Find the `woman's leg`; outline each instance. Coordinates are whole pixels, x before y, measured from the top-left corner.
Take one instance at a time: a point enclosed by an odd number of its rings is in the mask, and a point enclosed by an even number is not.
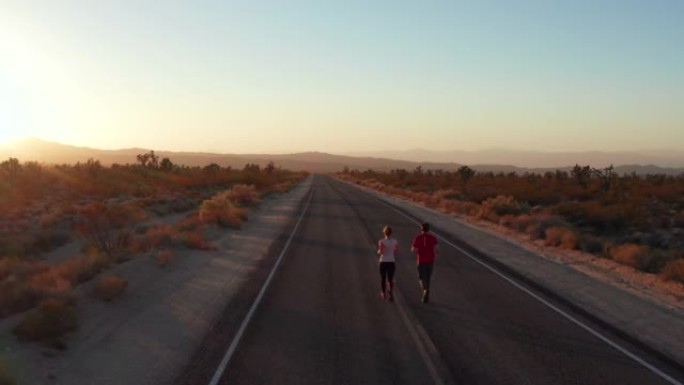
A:
[[[386,284],[388,271],[387,270],[387,263],[383,262],[382,261],[379,265],[380,279],[381,295],[384,297],[386,290]]]
[[[394,284],[393,280],[395,271],[395,264],[394,262],[390,262],[388,263],[387,274],[387,281],[389,285],[389,297],[390,301],[393,300],[393,288]]]

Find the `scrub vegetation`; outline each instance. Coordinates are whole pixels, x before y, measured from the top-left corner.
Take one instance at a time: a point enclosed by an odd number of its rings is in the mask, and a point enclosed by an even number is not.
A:
[[[34,162],[22,162],[14,158],[0,162],[0,318],[21,312],[28,312],[14,331],[22,339],[52,342],[61,333],[74,330],[76,323],[71,321],[71,315],[76,305],[74,291],[78,285],[98,277],[93,294],[98,298],[109,301],[124,292],[126,281],[106,274],[107,269],[134,258],[145,257],[161,267],[167,266],[182,250],[213,250],[210,236],[223,227],[238,228],[248,217],[249,210],[269,194],[286,192],[307,175],[280,169],[271,163],[264,167],[248,163],[242,170],[213,164],[202,167],[188,167],[174,164],[169,158],[160,159],[151,151],[137,156],[134,164],[104,166],[94,159],[72,165],[47,165]]]
[[[587,252],[602,258],[607,258],[646,273],[658,274],[664,279],[684,282],[684,176],[646,175],[616,175],[611,167],[600,169],[576,165],[570,172],[559,170],[542,174],[529,174],[478,172],[464,165],[456,171],[424,170],[420,167],[412,171],[399,169],[388,172],[345,170],[339,173],[339,177],[393,195],[403,197],[450,214],[491,222],[525,234],[532,240],[542,241],[547,246]]]

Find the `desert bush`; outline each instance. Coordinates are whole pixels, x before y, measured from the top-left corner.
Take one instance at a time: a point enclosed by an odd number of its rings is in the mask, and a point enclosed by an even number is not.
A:
[[[679,259],[669,261],[663,268],[661,272],[662,276],[666,279],[680,282],[684,284],[684,259]]]
[[[254,185],[237,184],[227,191],[227,199],[236,204],[242,206],[247,206],[254,205],[259,203],[259,195]]]
[[[186,216],[177,223],[176,222],[175,227],[179,230],[177,231],[183,232],[200,228],[202,224],[200,217],[197,213],[193,213]]]
[[[119,277],[112,275],[102,275],[98,280],[96,284],[93,289],[93,293],[94,297],[106,301],[111,301],[122,293],[125,289],[127,285],[127,281]]]
[[[71,282],[61,276],[57,270],[46,268],[33,275],[28,279],[28,285],[33,294],[36,299],[40,299],[55,298],[69,303],[73,301],[72,286]]]
[[[203,202],[199,211],[199,218],[201,222],[206,224],[210,223],[214,223],[224,227],[239,228],[243,220],[247,220],[246,210],[236,206],[228,198],[227,194],[223,193],[220,193],[215,196]]]
[[[156,226],[148,228],[146,232],[146,240],[148,247],[153,248],[166,247],[170,246],[173,242],[174,238],[178,237],[178,231],[171,226],[166,225],[162,226]]]
[[[171,251],[167,249],[163,250],[161,250],[156,253],[155,252],[154,259],[155,261],[159,267],[163,267],[167,266],[170,262],[172,258],[173,255]]]
[[[185,247],[192,249],[203,250],[210,250],[215,249],[206,239],[203,233],[199,230],[194,231],[185,232],[181,234],[181,238]]]
[[[534,221],[532,216],[528,214],[523,214],[515,216],[512,215],[508,216],[508,220],[504,224],[505,226],[510,228],[518,232],[525,232],[526,228],[527,230]]]
[[[511,196],[505,196],[499,195],[493,198],[489,198],[483,201],[480,206],[480,210],[476,216],[479,219],[497,219],[502,216],[507,215],[519,215],[527,212],[530,209],[525,205],[517,201]]]
[[[568,223],[563,220],[563,218],[551,215],[536,215],[531,217],[531,222],[525,230],[525,233],[529,235],[531,239],[545,239],[546,233],[546,229],[553,227],[569,227]]]
[[[80,234],[100,251],[110,255],[118,253],[124,250],[129,244],[132,238],[135,223],[140,220],[143,214],[138,207],[131,205],[108,206],[100,203],[94,203],[83,209],[81,213],[81,219],[77,228]]]
[[[652,248],[648,248],[648,252],[642,255],[638,260],[638,264],[637,268],[642,271],[650,273],[660,273],[667,264],[672,261],[671,254],[661,249]]]
[[[77,321],[75,307],[57,299],[46,299],[39,303],[37,309],[28,313],[13,330],[13,333],[22,340],[26,340],[47,343],[54,346],[60,344],[59,338],[66,333],[76,330],[77,326]]]
[[[84,282],[91,279],[101,272],[107,269],[112,264],[112,258],[96,250],[82,255],[72,257],[54,266],[54,269],[58,275],[66,279],[74,285]]]
[[[42,264],[17,258],[0,258],[0,318],[34,307],[40,298],[28,281],[30,277],[40,271],[44,271],[47,267]]]
[[[598,237],[588,234],[580,234],[578,240],[578,248],[583,251],[591,254],[603,257],[603,253],[606,248],[603,241]]]
[[[577,236],[573,230],[567,228],[559,227],[550,227],[545,230],[545,243],[547,246],[558,247],[565,249],[572,250],[577,248]]]
[[[609,257],[613,260],[619,263],[627,265],[636,268],[639,255],[645,253],[645,248],[640,245],[629,243],[611,247],[608,251]]]
[[[12,314],[30,309],[35,306],[38,299],[36,294],[26,282],[20,281],[15,277],[11,277],[0,282],[0,318],[2,318]]]

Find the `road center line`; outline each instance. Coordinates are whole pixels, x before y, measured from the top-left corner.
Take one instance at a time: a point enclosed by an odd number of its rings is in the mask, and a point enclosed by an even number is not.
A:
[[[276,271],[294,236],[297,231],[302,220],[307,212],[313,196],[313,191],[310,191],[309,198],[299,218],[296,223],[294,228],[276,261],[265,282],[249,310],[245,318],[241,324],[229,347],[221,361],[209,384],[210,385],[217,385],[225,370],[229,362],[237,348],[237,346],[261,301]]]

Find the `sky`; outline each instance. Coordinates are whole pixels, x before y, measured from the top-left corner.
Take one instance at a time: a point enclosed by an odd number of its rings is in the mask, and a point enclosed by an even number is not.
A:
[[[493,148],[552,151],[684,149],[684,0],[631,0],[371,1],[150,1],[0,0],[0,143],[30,136],[72,145],[111,149],[138,147],[161,150],[236,153],[284,153],[308,151],[339,153],[420,148],[434,150],[475,150]]]

